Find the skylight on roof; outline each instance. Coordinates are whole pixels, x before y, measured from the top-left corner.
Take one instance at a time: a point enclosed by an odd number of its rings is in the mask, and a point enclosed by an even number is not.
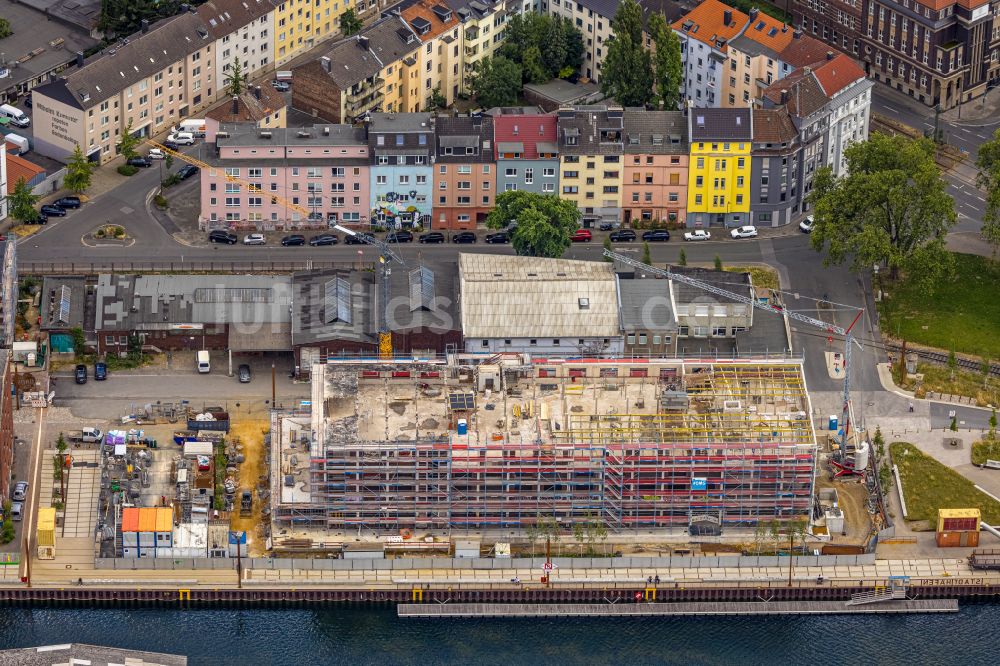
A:
[[[768,35],[769,37],[773,37],[777,34],[778,30],[777,28],[773,27],[769,30]]]
[[[762,31],[765,26],[765,22],[764,21],[760,21],[755,25],[755,30],[760,31]]]

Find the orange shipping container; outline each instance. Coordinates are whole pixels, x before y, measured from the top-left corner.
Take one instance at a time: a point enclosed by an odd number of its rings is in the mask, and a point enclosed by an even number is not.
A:
[[[124,508],[122,514],[122,532],[137,532],[139,528],[139,508]]]

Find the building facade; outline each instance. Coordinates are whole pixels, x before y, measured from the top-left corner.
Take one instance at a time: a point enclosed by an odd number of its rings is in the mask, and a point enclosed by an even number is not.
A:
[[[422,45],[418,52],[417,98],[421,110],[434,108],[434,97],[439,95],[447,107],[453,104],[459,93],[464,75],[462,61],[464,57],[464,32],[454,11],[448,6],[436,0],[418,0],[403,9],[400,14],[416,34]]]
[[[621,219],[624,145],[623,108],[595,106],[567,108],[558,110],[558,136],[561,198],[574,202],[583,214],[581,222],[584,227],[596,226],[602,223],[616,223]]]
[[[786,108],[781,107],[777,109],[753,109],[753,135],[751,179],[751,198],[754,224],[759,227],[780,226],[792,222],[795,214],[801,211],[803,192],[803,165],[801,145],[798,140],[798,133]]]
[[[435,170],[435,181],[434,226],[438,229],[473,229],[485,223],[486,217],[494,207],[496,190],[496,165],[493,155],[493,120],[491,116],[478,115],[470,117],[439,117],[435,123],[435,136],[437,147]]]
[[[389,114],[377,113],[371,115],[369,130],[371,210],[370,221],[372,225],[391,228],[408,228],[431,227],[433,220],[433,167],[435,155],[435,119],[428,113]]]
[[[708,109],[690,108],[688,112],[688,130],[690,142],[687,227],[706,227],[714,225],[728,227],[751,224],[750,188],[751,166],[752,119],[751,109]]]
[[[275,43],[274,22],[277,0],[210,0],[197,8],[197,13],[208,27],[211,38],[216,40],[215,79],[223,87],[234,63],[238,61],[241,73],[250,78],[274,66]]]
[[[693,10],[672,24],[681,44],[681,58],[684,71],[682,94],[686,101],[700,108],[722,106],[725,99],[724,85],[729,76],[726,66],[729,60],[729,41],[741,35],[751,22],[749,16],[716,0],[705,0]]]
[[[367,223],[370,201],[369,148],[363,129],[345,125],[318,125],[308,128],[262,130],[250,124],[221,126],[227,136],[217,138],[218,156],[211,161],[213,167],[201,176],[201,214],[199,220],[201,228],[262,229],[328,228],[338,224],[358,225]],[[285,201],[310,212],[289,208]],[[225,176],[237,178],[242,182],[229,182]]]
[[[504,42],[504,27],[510,14],[506,5],[515,3],[505,0],[448,0],[447,4],[455,11],[462,25],[463,37],[463,65],[460,71],[461,79],[459,86],[461,93],[468,93],[471,76],[475,70],[476,64],[485,58],[492,57]]]
[[[688,157],[687,122],[681,111],[646,111],[639,109],[626,109],[624,115],[625,144],[622,210],[624,224],[646,225],[654,221],[683,224],[686,218]]]
[[[542,114],[535,108],[528,107],[527,108],[492,109],[489,113],[493,116],[494,126],[496,170],[496,191],[498,196],[501,192],[518,190],[558,196],[559,191],[559,164],[557,140],[557,117],[552,114]]]
[[[541,5],[542,11],[547,11],[554,16],[559,16],[568,21],[582,33],[584,45],[584,59],[579,71],[582,76],[596,82],[600,82],[602,64],[607,52],[607,42],[613,34],[611,25],[618,3],[607,0],[542,0]]]

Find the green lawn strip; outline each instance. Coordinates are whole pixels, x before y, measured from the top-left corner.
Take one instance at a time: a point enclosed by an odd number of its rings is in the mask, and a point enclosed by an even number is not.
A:
[[[972,448],[971,459],[973,464],[980,465],[985,464],[988,459],[991,460],[1000,461],[1000,439],[986,439],[973,443]]]
[[[936,526],[938,509],[945,508],[979,508],[982,513],[982,519],[989,524],[996,524],[1000,519],[1000,503],[975,488],[973,483],[965,477],[923,453],[912,444],[904,442],[892,442],[889,447],[893,462],[898,468],[906,504],[908,520],[926,520]]]

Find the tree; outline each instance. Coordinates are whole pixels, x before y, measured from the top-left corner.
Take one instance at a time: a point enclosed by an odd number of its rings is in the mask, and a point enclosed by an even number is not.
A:
[[[563,70],[569,70],[570,74],[581,67],[584,59],[585,51],[582,32],[567,18],[564,17],[559,20],[565,39],[566,57],[563,66]]]
[[[665,110],[676,110],[680,99],[680,87],[682,82],[683,72],[681,60],[681,46],[678,36],[668,24],[663,13],[656,13],[649,18],[648,31],[655,46],[655,51],[653,55],[653,66],[657,97]]]
[[[126,161],[138,155],[136,150],[141,141],[141,138],[133,135],[132,126],[132,120],[130,120],[122,135],[117,147],[120,154],[124,156]]]
[[[359,32],[363,26],[363,21],[358,17],[353,8],[350,8],[340,15],[340,27],[344,36],[350,36]]]
[[[9,20],[5,18],[0,17],[0,39],[2,39],[11,36],[13,33]]]
[[[980,359],[979,370],[983,378],[983,387],[986,388],[987,387],[992,365],[990,359],[984,357]]]
[[[56,447],[58,452],[62,454],[67,450],[68,446],[65,440],[64,436],[62,432],[60,432],[59,436],[56,443]]]
[[[78,194],[83,192],[90,187],[95,163],[90,161],[82,152],[79,144],[77,144],[71,157],[66,166],[66,174],[64,178],[64,186]]]
[[[552,17],[544,24],[544,39],[540,46],[540,53],[543,64],[547,72],[556,76],[563,68],[566,61],[567,50],[566,45],[566,34],[563,29],[560,17]]]
[[[41,197],[33,193],[26,180],[22,176],[16,183],[13,191],[7,195],[8,211],[9,216],[23,223],[34,220],[38,215],[34,207]]]
[[[613,251],[613,246],[610,237],[605,237],[603,245],[603,250]],[[603,258],[605,262],[613,262],[613,259],[605,255]]]
[[[867,141],[853,144],[846,149],[847,175],[837,178],[828,166],[817,171],[812,193],[806,199],[814,209],[815,227],[810,235],[813,248],[818,251],[826,250],[825,264],[840,264],[849,258],[854,272],[870,269],[875,264],[888,266],[891,279],[896,280],[902,270],[908,278],[929,289],[941,278],[951,274],[953,261],[945,246],[945,235],[957,221],[953,199],[946,193],[946,185],[934,160],[935,146],[929,139],[912,140],[905,137],[875,134]]]
[[[551,77],[550,73],[546,68],[543,62],[541,50],[538,46],[530,46],[524,50],[522,61],[522,80],[528,83],[539,84],[547,82]]]
[[[950,371],[950,377],[951,381],[954,381],[956,371],[958,366],[955,351],[954,349],[950,349],[948,355],[947,361],[947,365]]]
[[[651,250],[648,241],[643,241],[643,250],[642,263],[648,265],[652,265]]]
[[[993,407],[989,421],[991,437],[995,437],[997,425],[997,418],[996,409]]]
[[[612,22],[612,37],[606,42],[607,52],[602,69],[601,80],[602,91],[622,105],[635,107],[644,106],[654,98],[652,65],[650,53],[644,48],[643,31],[643,11],[635,0],[623,0],[618,6]]]
[[[979,146],[976,163],[978,169],[977,180],[977,185],[986,191],[986,203],[982,223],[981,233],[983,237],[992,247],[994,259],[1000,246],[1000,129],[994,131],[993,138]]]
[[[714,267],[716,271],[723,271],[723,263],[719,255],[715,255],[714,262]]]
[[[521,90],[522,75],[520,66],[507,58],[499,57],[485,58],[476,63],[470,83],[470,89],[480,104],[487,108],[510,105],[516,102]]]
[[[561,199],[554,195],[545,195],[523,191],[502,192],[496,199],[496,206],[486,219],[487,227],[496,229],[508,227],[512,221],[517,223],[511,239],[512,245],[519,256],[560,257],[570,244],[570,236],[579,226],[581,214],[575,203]]]
[[[681,266],[687,266],[687,259],[685,250],[682,247],[679,254],[678,263]]]
[[[85,334],[82,328],[78,327],[70,328],[69,334],[70,333],[73,343],[74,354],[78,356],[85,354],[85,347],[86,341]]]
[[[584,52],[582,34],[570,20],[555,16],[530,12],[513,15],[504,26],[505,40],[497,54],[521,66],[523,81],[538,83],[546,81],[553,77],[571,75],[582,64]]]
[[[227,94],[231,97],[239,96],[245,90],[247,83],[247,76],[243,73],[241,64],[238,58],[234,56],[231,62],[227,73],[225,76],[224,82]]]

